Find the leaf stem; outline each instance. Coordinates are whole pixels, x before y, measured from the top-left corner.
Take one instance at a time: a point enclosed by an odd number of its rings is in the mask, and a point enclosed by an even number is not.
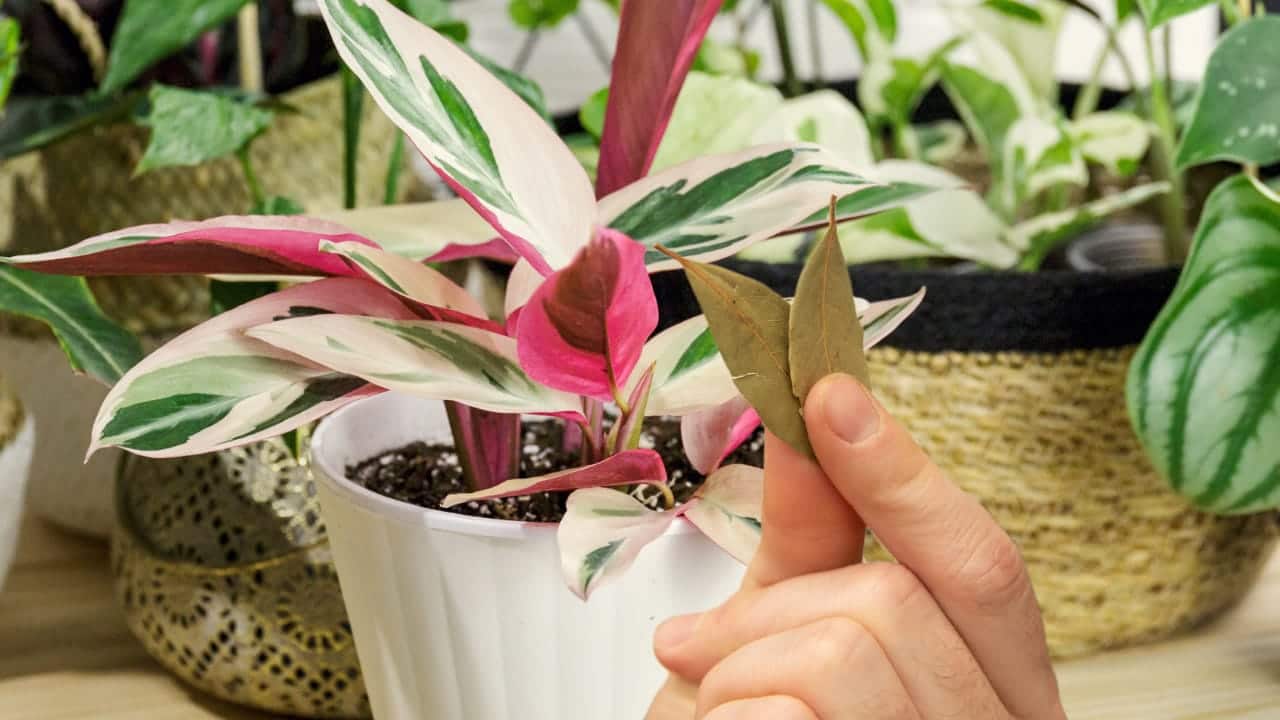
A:
[[[1117,28],[1105,23],[1102,27],[1106,35],[1106,44],[1100,52],[1087,82],[1078,97],[1072,115],[1075,120],[1079,120],[1097,109],[1101,97],[1102,85],[1102,75],[1108,59],[1114,57],[1121,66],[1130,91],[1135,91],[1138,87],[1136,74],[1130,61],[1120,47]]]
[[[358,153],[365,91],[359,80],[351,70],[344,66],[342,70],[344,148],[343,161],[343,187],[344,207],[349,210],[357,205],[357,177]]]
[[[667,483],[656,483],[655,486],[661,491],[664,501],[665,509],[669,510],[674,508],[676,503],[673,491]]]
[[[794,57],[792,49],[784,0],[770,0],[770,4],[775,38],[783,73],[782,85],[784,94],[790,97],[797,96],[804,91],[796,71]]]
[[[265,195],[260,182],[253,168],[248,144],[239,150],[237,154],[251,197],[252,201],[255,206],[262,206],[265,200]]]
[[[384,186],[384,205],[390,205],[396,203],[399,195],[398,189],[400,176],[403,164],[405,145],[405,135],[397,131],[389,160]]]
[[[1149,78],[1149,93],[1148,112],[1157,129],[1152,151],[1153,161],[1153,172],[1155,179],[1170,182],[1170,191],[1162,195],[1161,206],[1166,255],[1169,262],[1180,263],[1188,256],[1189,242],[1184,192],[1184,178],[1175,166],[1174,155],[1177,142],[1176,128],[1164,75],[1157,66],[1152,33],[1143,33],[1145,54]]]

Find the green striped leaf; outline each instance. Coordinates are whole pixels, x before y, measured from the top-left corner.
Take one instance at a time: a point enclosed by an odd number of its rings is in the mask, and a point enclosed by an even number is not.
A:
[[[1234,28],[1221,38],[1210,59],[1196,99],[1191,123],[1185,133],[1177,154],[1177,163],[1183,167],[1219,160],[1266,165],[1280,161],[1280,41],[1280,16],[1265,16],[1253,19]]]
[[[515,339],[495,332],[446,322],[397,320],[353,315],[330,314],[284,320],[249,329],[247,335],[338,372],[359,377],[382,388],[439,400],[454,401],[491,412],[557,415],[579,418],[582,408],[581,397],[548,388],[531,379],[518,364]]]
[[[371,280],[402,296],[427,306],[448,310],[481,320],[488,318],[485,309],[476,298],[438,271],[420,262],[362,243],[321,241],[320,251],[340,256],[364,273]]]
[[[651,272],[676,268],[678,263],[652,248],[659,243],[689,259],[705,263],[720,259],[803,222],[827,205],[832,196],[843,197],[876,188],[876,184],[852,171],[816,146],[777,145],[752,148],[738,153],[699,158],[640,180],[600,200],[600,221],[650,248],[645,259]]]
[[[541,271],[565,266],[591,237],[594,196],[590,181],[572,153],[535,111],[455,43],[398,11],[385,0],[319,0],[322,11],[342,59],[356,73],[384,112],[405,132],[436,170],[525,257]]]
[[[108,385],[115,383],[143,357],[138,339],[103,314],[84,280],[80,278],[46,275],[0,264],[0,311],[17,314],[43,321],[51,327],[74,370],[83,372]]]
[[[1223,513],[1246,513],[1280,506],[1280,376],[1280,205],[1260,193],[1245,177],[1238,176],[1222,183],[1209,198],[1191,252],[1175,291],[1141,345],[1130,368],[1127,391],[1132,425],[1157,468],[1175,489],[1203,509]]]
[[[371,283],[358,279],[334,278],[300,285],[250,302],[222,314],[171,341],[148,356],[120,379],[105,399],[95,422],[90,452],[105,446],[121,447],[145,456],[171,457],[210,452],[280,435],[317,419],[355,399],[381,391],[362,380],[307,361],[244,335],[245,329],[283,318],[338,312],[364,312],[389,317],[411,317],[399,298]]]
[[[684,515],[710,539],[742,563],[749,563],[759,546],[762,530],[764,473],[761,468],[744,465],[729,465],[716,470],[699,489]]]
[[[1113,111],[1092,113],[1071,123],[1070,130],[1073,140],[1079,147],[1085,158],[1106,168],[1115,175],[1128,176],[1136,172],[1150,145],[1151,131],[1146,122],[1132,113]]]
[[[569,496],[564,517],[557,527],[557,540],[561,556],[562,573],[567,584],[574,593],[584,600],[604,583],[623,574],[646,545],[661,536],[676,518],[675,512],[655,512],[625,493],[606,488],[587,488],[575,492]]]

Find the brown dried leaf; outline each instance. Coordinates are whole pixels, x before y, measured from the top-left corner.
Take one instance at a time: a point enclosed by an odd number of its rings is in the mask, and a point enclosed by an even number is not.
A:
[[[853,376],[865,385],[870,386],[869,372],[863,348],[863,330],[857,314],[852,284],[839,241],[835,216],[835,203],[833,198],[827,233],[814,247],[800,275],[790,315],[789,360],[792,391],[802,404],[810,391],[822,378],[834,373],[845,373]]]
[[[707,320],[714,340],[741,393],[759,414],[765,427],[797,450],[809,456],[813,455],[800,409],[800,403],[793,394],[788,355],[788,343],[791,308],[785,300],[766,286],[752,279],[717,266],[691,261],[659,246],[659,249],[682,265]]]

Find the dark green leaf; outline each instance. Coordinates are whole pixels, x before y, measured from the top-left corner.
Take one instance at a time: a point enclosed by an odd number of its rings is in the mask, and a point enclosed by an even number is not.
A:
[[[267,196],[259,203],[255,203],[250,210],[250,215],[297,215],[305,213],[305,208],[290,198],[282,196]]]
[[[35,98],[15,97],[0,120],[0,159],[16,156],[45,146],[93,125],[124,119],[130,116],[141,99],[141,93],[131,93],[123,96],[60,96]]]
[[[523,100],[550,124],[551,118],[546,106],[545,98],[541,87],[533,80],[521,74],[506,68],[466,45],[460,45],[469,55],[483,66]]]
[[[111,41],[111,49],[106,72],[100,88],[103,94],[111,94],[126,87],[139,75],[153,64],[186,46],[206,31],[218,26],[235,15],[248,0],[126,0],[123,11]]]
[[[212,315],[218,315],[279,290],[279,283],[267,281],[257,282],[238,282],[214,280],[210,284],[210,310]]]
[[[713,338],[740,392],[759,414],[765,427],[801,453],[813,456],[798,401],[793,393],[789,357],[790,306],[785,300],[762,283],[718,266],[695,262],[667,252],[682,265],[707,321]]]
[[[1218,160],[1265,165],[1280,161],[1280,16],[1266,16],[1251,20],[1233,29],[1222,37],[1210,58],[1196,103],[1192,121],[1178,150],[1177,163],[1182,167]]]
[[[835,217],[836,207],[833,199],[827,231],[822,240],[816,243],[800,274],[790,314],[789,359],[793,396],[803,403],[814,386],[823,378],[834,373],[845,373],[853,376],[870,388],[869,371],[863,348],[863,333],[856,309],[852,284],[840,243]]]
[[[1,113],[19,69],[19,58],[20,28],[16,20],[6,17],[0,17],[0,111]]]
[[[1043,24],[1045,19],[1042,13],[1034,7],[1014,0],[984,0],[982,6],[1012,18],[1036,24]]]
[[[342,80],[343,102],[343,190],[344,208],[353,209],[357,202],[357,178],[359,145],[366,93],[358,78],[350,69],[343,67],[340,72]]]
[[[1127,391],[1130,415],[1137,433],[1159,472],[1179,491],[1200,507],[1214,512],[1241,513],[1280,507],[1280,349],[1280,205],[1268,198],[1241,175],[1222,183],[1209,198],[1188,259],[1176,289],[1142,343],[1130,367]]]
[[[570,15],[577,11],[579,0],[510,0],[508,4],[508,12],[513,21],[520,27],[529,30],[553,27]]]
[[[1182,15],[1190,13],[1208,5],[1215,4],[1212,0],[1136,0],[1146,20],[1149,28],[1154,28]]]
[[[274,113],[209,93],[156,85],[150,92],[151,109],[144,122],[152,129],[147,149],[136,170],[137,175],[159,167],[195,165],[237,152],[269,126]]]
[[[609,88],[605,87],[592,94],[583,104],[579,112],[579,118],[584,130],[594,137],[597,142],[601,139],[609,96]]]
[[[455,40],[460,43],[467,42],[469,31],[466,23],[455,18],[448,2],[444,0],[392,0],[393,4],[406,12],[422,23],[442,34]]]
[[[881,49],[887,49],[896,35],[896,15],[891,0],[872,0],[864,4],[856,3],[851,0],[821,0],[822,4],[834,13],[844,25],[854,40],[864,61],[870,61],[874,52]],[[879,40],[875,39],[868,33],[874,33],[879,36]]]
[[[108,385],[113,384],[130,368],[142,358],[142,351],[138,340],[103,314],[83,278],[47,275],[0,264],[0,310],[40,320],[50,326],[74,369],[84,372]]]

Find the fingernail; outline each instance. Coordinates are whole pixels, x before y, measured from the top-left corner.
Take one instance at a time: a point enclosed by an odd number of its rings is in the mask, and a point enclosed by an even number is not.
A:
[[[671,618],[661,624],[655,632],[655,647],[659,650],[671,651],[684,644],[693,634],[698,624],[701,614],[691,614]]]
[[[857,444],[874,436],[879,428],[880,418],[868,391],[855,379],[846,375],[837,375],[824,380],[819,386],[822,414],[832,432],[849,444]]]

